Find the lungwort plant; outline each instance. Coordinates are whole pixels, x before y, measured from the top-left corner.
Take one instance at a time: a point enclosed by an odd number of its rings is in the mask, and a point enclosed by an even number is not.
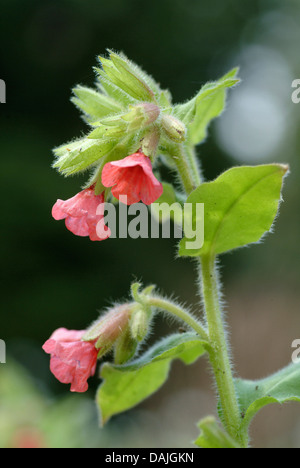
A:
[[[53,150],[56,157],[54,166],[62,175],[69,176],[85,171],[90,171],[90,176],[83,190],[69,200],[58,200],[53,207],[53,217],[58,220],[65,219],[66,227],[77,236],[88,236],[93,241],[104,241],[112,235],[106,220],[105,207],[108,202],[131,205],[141,201],[147,205],[163,202],[167,204],[189,204],[192,208],[184,217],[184,233],[179,245],[178,255],[189,257],[198,263],[200,292],[203,304],[197,315],[157,293],[154,286],[144,287],[139,283],[132,284],[130,298],[127,303],[117,304],[105,312],[87,330],[75,331],[59,328],[42,347],[51,357],[51,371],[62,383],[71,384],[71,392],[85,392],[88,387],[87,379],[95,373],[98,360],[103,360],[100,373],[102,381],[97,394],[97,403],[103,425],[113,416],[130,409],[158,390],[166,380],[173,360],[178,359],[188,365],[205,356],[211,364],[218,393],[218,409],[219,421],[210,416],[199,422],[200,434],[194,444],[204,448],[245,448],[249,446],[249,426],[256,413],[266,405],[273,403],[283,403],[291,400],[300,401],[300,364],[292,364],[278,373],[260,381],[251,381],[235,378],[220,300],[220,280],[216,266],[221,254],[258,242],[271,230],[280,205],[283,180],[288,172],[288,166],[283,164],[233,167],[211,182],[203,181],[195,147],[205,141],[210,122],[220,115],[224,109],[228,90],[239,82],[235,68],[217,81],[205,84],[194,98],[182,104],[174,105],[169,91],[162,89],[151,77],[121,54],[110,52],[107,58],[100,57],[95,90],[80,85],[74,89],[72,101],[81,111],[89,129],[87,135]],[[167,336],[145,352],[140,349],[147,338],[154,316],[162,312],[178,318],[187,329],[187,333]],[[192,230],[196,239],[199,213],[196,208],[200,204],[204,204],[204,238],[200,245],[186,234]],[[159,169],[164,165],[176,174],[175,186],[161,181]],[[113,359],[104,361],[109,352]]]

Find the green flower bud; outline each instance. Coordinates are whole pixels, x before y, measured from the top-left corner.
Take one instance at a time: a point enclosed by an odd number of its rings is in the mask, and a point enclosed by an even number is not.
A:
[[[147,103],[142,103],[135,106],[130,106],[130,111],[126,114],[122,116],[122,119],[129,124],[129,130],[134,131],[150,125],[157,120],[160,114],[160,110],[158,106],[154,104],[145,102]]]
[[[138,131],[148,127],[150,125],[157,120],[160,114],[160,108],[154,104],[148,103],[142,103],[135,106],[129,106],[129,110],[128,112],[107,117],[93,123],[96,128],[89,135],[89,139],[121,138],[125,136],[129,133]]]
[[[130,323],[131,335],[132,333],[133,338],[139,342],[143,341],[147,334],[149,330],[150,320],[150,316],[149,312],[144,309],[141,308],[139,309],[133,313]]]
[[[161,124],[163,129],[167,136],[173,141],[179,143],[183,142],[185,140],[186,132],[186,127],[181,121],[174,117],[170,115],[165,115],[162,117]]]
[[[132,337],[131,332],[129,327],[128,327],[118,339],[115,345],[114,352],[114,360],[115,364],[120,365],[124,364],[133,358],[137,348],[138,341]]]
[[[150,157],[154,157],[156,153],[158,147],[160,136],[159,129],[155,126],[152,127],[146,134],[142,140],[141,146],[141,150],[146,156]]]

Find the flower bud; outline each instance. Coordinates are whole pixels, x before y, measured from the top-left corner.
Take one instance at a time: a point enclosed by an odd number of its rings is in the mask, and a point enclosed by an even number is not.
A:
[[[158,147],[160,136],[159,130],[155,125],[153,128],[149,129],[149,130],[146,134],[142,140],[141,147],[141,149],[142,153],[149,157],[154,157],[156,153]]]
[[[138,341],[132,337],[131,332],[129,327],[128,327],[119,338],[116,342],[114,352],[114,362],[118,365],[122,365],[129,361],[134,355],[137,349]]]
[[[131,335],[132,333],[133,338],[139,342],[143,341],[147,334],[149,330],[150,319],[149,314],[147,311],[142,308],[140,308],[135,312],[133,314],[130,323]]]
[[[127,327],[132,311],[132,304],[123,304],[112,309],[103,317],[99,321],[95,322],[85,334],[82,339],[85,341],[95,341],[95,346],[99,351],[98,357],[100,357],[110,350],[114,344]]]
[[[161,124],[163,129],[167,136],[173,141],[179,143],[183,142],[185,140],[186,132],[186,127],[181,121],[174,117],[170,115],[165,115],[162,117]]]
[[[135,106],[131,106],[130,111],[126,114],[122,116],[122,119],[129,124],[129,130],[133,131],[138,130],[151,124],[156,121],[160,114],[160,110],[158,106],[154,104],[146,102],[147,103],[142,103]]]

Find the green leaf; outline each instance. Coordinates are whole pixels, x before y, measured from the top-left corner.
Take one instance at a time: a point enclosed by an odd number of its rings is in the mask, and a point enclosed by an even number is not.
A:
[[[160,92],[158,100],[159,104],[161,107],[167,109],[165,110],[171,112],[172,101],[172,97],[170,92],[168,91],[170,90],[164,90]]]
[[[218,81],[206,84],[194,98],[186,103],[175,107],[174,115],[183,121],[188,126],[188,137],[191,145],[196,145],[202,142],[206,138],[208,126],[212,120],[221,115],[225,107],[226,101],[226,93],[227,89],[237,84],[240,80],[236,78],[238,71],[237,67],[219,80]]]
[[[288,166],[275,164],[270,165],[235,167],[225,172],[214,181],[203,184],[192,193],[187,200],[193,207],[193,216],[192,220],[185,216],[185,223],[195,224],[195,213],[197,203],[204,203],[204,245],[199,249],[190,249],[187,243],[193,240],[185,238],[181,241],[179,254],[183,256],[216,255],[259,241],[265,233],[270,230],[276,216],[281,198],[281,193],[283,178],[288,170]]]
[[[103,93],[115,100],[121,104],[125,107],[135,104],[137,101],[131,96],[117,86],[109,80],[103,70],[97,67],[94,67],[94,71],[96,72],[97,76],[97,86],[101,93]]]
[[[240,448],[238,444],[232,439],[230,435],[220,428],[214,417],[210,416],[205,418],[198,423],[198,426],[201,431],[200,435],[195,443],[198,447],[206,449],[219,448]]]
[[[148,86],[130,61],[122,58],[114,53],[110,53],[110,59],[106,59],[102,57],[99,57],[102,64],[103,70],[102,76],[105,77],[115,85],[124,91],[135,99],[145,101],[152,101],[154,97],[154,93]]]
[[[54,150],[57,159],[52,167],[59,169],[58,170],[62,173],[67,176],[83,171],[90,167],[114,149],[118,143],[114,140],[95,140],[84,138],[60,147]]]
[[[180,359],[187,364],[191,364],[202,355],[206,352],[205,347],[206,343],[202,341],[193,333],[188,333],[184,334],[178,334],[169,336],[156,344],[142,356],[130,364],[122,366],[117,366],[106,362],[102,367],[101,372],[101,376],[104,380],[99,389],[97,396],[97,401],[99,406],[102,424],[105,424],[112,416],[127,410],[135,406],[155,392],[160,388],[167,379],[172,360],[176,359]]]
[[[118,113],[122,111],[122,106],[113,99],[106,95],[89,88],[81,86],[77,86],[73,91],[76,97],[74,97],[71,99],[74,104],[88,116],[87,119],[91,124],[94,121],[110,115],[113,113]]]
[[[138,77],[140,81],[147,85],[148,89],[150,88],[151,97],[154,93],[158,98],[160,95],[162,90],[160,88],[159,84],[147,73],[139,66],[135,63],[128,59],[123,53],[117,54],[115,52],[109,51],[111,60],[112,60],[116,67],[120,69],[124,68],[132,73]],[[166,95],[170,98],[170,94],[168,90],[165,90]]]
[[[258,381],[253,381],[238,379],[235,381],[240,407],[242,412],[243,422],[242,429],[246,429],[257,412],[265,406],[269,404],[276,403],[282,404],[289,401],[296,401],[300,402],[300,363],[292,364],[273,375]]]
[[[105,138],[107,139],[112,138],[116,139],[117,138],[121,138],[125,136],[127,132],[128,134],[127,127],[124,125],[114,126],[102,125],[97,122],[97,128],[91,132],[88,136],[89,139],[101,139]]]

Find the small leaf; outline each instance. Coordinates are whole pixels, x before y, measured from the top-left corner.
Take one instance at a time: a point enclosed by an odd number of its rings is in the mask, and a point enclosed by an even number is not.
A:
[[[232,439],[230,435],[220,428],[214,417],[208,416],[210,417],[205,418],[198,423],[198,426],[201,431],[200,435],[195,443],[198,447],[206,449],[219,448],[240,448],[240,446]]]
[[[97,122],[97,128],[91,132],[88,136],[89,139],[103,139],[103,138],[107,139],[111,138],[112,139],[121,138],[125,136],[128,133],[127,128],[125,125],[121,126],[114,126],[102,125]]]
[[[155,392],[160,388],[167,379],[172,359],[180,359],[187,364],[191,364],[202,355],[206,352],[205,347],[206,343],[202,341],[193,333],[187,333],[183,335],[179,334],[169,336],[156,344],[142,356],[132,363],[122,366],[118,366],[106,363],[102,367],[101,372],[101,376],[104,380],[100,387],[97,395],[97,399],[100,410],[102,424],[104,424],[114,415],[127,410],[135,406]]]
[[[196,96],[196,97],[184,104],[175,107],[175,116],[182,120],[187,125],[189,134],[189,140],[192,145],[196,145],[202,142],[206,138],[208,126],[212,120],[221,115],[225,107],[226,99],[226,93],[227,89],[237,84],[240,80],[236,78],[238,71],[237,67],[219,80],[205,85]]]
[[[72,102],[88,116],[88,120],[91,124],[94,121],[102,118],[112,114],[113,113],[118,113],[122,111],[122,106],[113,99],[107,96],[92,89],[85,87],[81,86],[77,86],[73,91],[76,97],[71,98]]]
[[[172,101],[172,97],[170,92],[168,91],[170,90],[164,90],[160,92],[160,94],[158,100],[161,107],[171,111]]]
[[[154,94],[144,81],[135,70],[133,64],[117,55],[118,54],[110,53],[110,60],[99,57],[102,64],[103,70],[108,80],[117,86],[135,99],[145,101],[153,101]]]
[[[203,184],[192,193],[187,200],[193,207],[193,213],[197,203],[204,203],[204,244],[202,248],[193,250],[189,248],[187,243],[193,240],[185,238],[181,241],[179,254],[183,256],[216,255],[259,241],[265,233],[270,230],[276,216],[281,198],[281,190],[284,177],[288,170],[288,166],[276,164],[271,165],[235,167],[225,172],[214,181]],[[194,224],[194,219],[185,219],[185,223]]]
[[[235,383],[243,418],[242,429],[248,428],[251,421],[258,411],[268,404],[277,403],[282,404],[289,401],[296,401],[300,402],[300,363],[292,364],[273,375],[258,381],[253,381],[237,379]]]
[[[162,92],[158,83],[147,73],[139,66],[133,62],[128,59],[123,53],[117,54],[110,51],[110,58],[118,68],[118,62],[123,67],[125,67],[135,74],[143,82],[150,88],[150,92],[153,92],[159,98]],[[163,93],[166,93],[166,97],[170,99],[170,94],[168,90],[164,90]]]
[[[54,150],[57,159],[53,166],[55,168],[65,175],[68,176],[87,169],[98,161],[104,156],[106,155],[115,148],[118,142],[111,140],[95,140],[84,138],[62,146]]]
[[[98,67],[94,67],[94,71],[96,72],[97,76],[97,86],[100,91],[120,103],[125,107],[131,104],[135,104],[137,101],[131,96],[117,86],[108,79],[104,71]]]

